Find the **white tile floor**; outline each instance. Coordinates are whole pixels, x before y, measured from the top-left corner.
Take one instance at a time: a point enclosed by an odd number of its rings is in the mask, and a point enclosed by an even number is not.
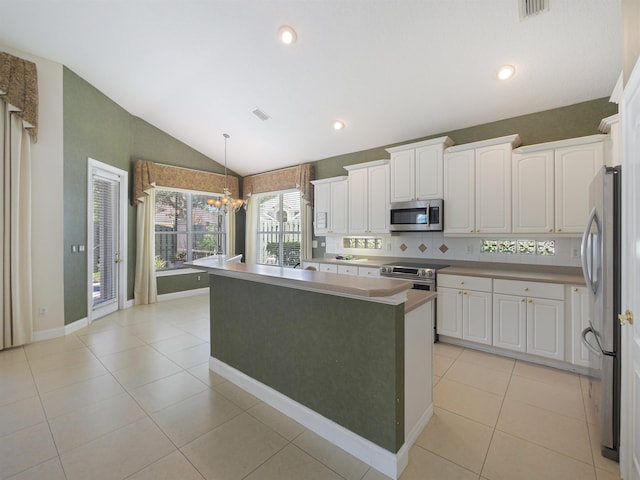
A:
[[[208,295],[131,308],[111,315],[70,336],[0,352],[0,479],[136,479],[296,480],[331,479],[381,480],[386,478],[260,401],[209,371]],[[618,479],[618,465],[599,455],[596,425],[584,402],[585,380],[577,375],[443,344],[435,344],[435,414],[410,452],[410,463],[401,480],[428,479],[518,479]]]

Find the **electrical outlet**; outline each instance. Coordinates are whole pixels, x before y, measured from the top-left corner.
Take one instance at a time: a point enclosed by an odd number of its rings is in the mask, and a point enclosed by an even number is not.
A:
[[[71,245],[71,253],[77,253],[77,245]]]
[[[40,307],[38,311],[39,315],[42,316],[46,316],[47,314],[47,308],[45,307]]]
[[[312,240],[312,248],[318,248],[318,241],[316,240]]]
[[[81,252],[85,252],[85,245],[78,245],[78,251]]]
[[[467,245],[467,254],[473,254],[473,246],[471,245]]]
[[[574,247],[572,248],[571,249],[571,254],[572,258],[577,258],[581,255],[580,254],[579,248],[575,247]]]
[[[197,275],[197,281],[200,281],[201,280],[201,276],[199,275]]]

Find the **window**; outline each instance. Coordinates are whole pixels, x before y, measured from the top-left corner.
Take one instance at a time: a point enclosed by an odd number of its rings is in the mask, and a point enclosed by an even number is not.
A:
[[[258,237],[257,264],[277,265],[287,267],[295,267],[300,261],[302,220],[301,215],[301,195],[299,190],[274,194],[266,194],[258,196],[259,208],[257,233]]]
[[[190,261],[215,254],[224,254],[226,250],[225,216],[219,213],[217,208],[206,203],[213,196],[184,191],[157,189],[155,207],[155,248],[156,270],[163,270],[181,268],[184,261]]]

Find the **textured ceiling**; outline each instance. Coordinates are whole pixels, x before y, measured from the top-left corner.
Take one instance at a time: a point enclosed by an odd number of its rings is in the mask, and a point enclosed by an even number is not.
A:
[[[130,112],[221,163],[224,158],[224,133],[229,133],[228,167],[242,176],[571,104],[610,95],[620,73],[622,44],[620,0],[550,0],[550,11],[520,22],[517,0],[127,0],[0,0],[0,45],[62,63]],[[283,23],[293,26],[298,32],[298,42],[288,47],[278,43],[277,30]],[[514,64],[517,76],[506,82],[496,81],[495,71],[500,64]],[[258,107],[272,118],[262,122],[250,112]],[[334,119],[342,119],[348,127],[338,133],[331,128]]]

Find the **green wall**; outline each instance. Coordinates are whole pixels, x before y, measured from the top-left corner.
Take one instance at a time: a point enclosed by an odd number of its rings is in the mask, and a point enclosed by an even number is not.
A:
[[[157,277],[157,286],[158,294],[166,294],[208,287],[208,274],[204,272],[200,273],[192,273],[188,274],[172,275]]]
[[[440,137],[446,135],[453,139],[457,145],[519,133],[523,145],[529,145],[601,133],[598,129],[601,120],[617,112],[617,105],[609,102],[607,97],[573,105],[484,124],[436,134],[378,147],[363,151],[328,158],[314,162],[316,179],[330,178],[336,176],[346,175],[345,165],[357,164],[380,159],[389,158],[389,153],[385,149],[394,146]]]
[[[69,69],[63,68],[64,146],[64,285],[65,325],[87,317],[87,252],[71,254],[71,244],[87,244],[87,158],[89,157],[129,172],[129,181],[131,185],[134,161],[140,159],[218,173],[224,173],[223,166],[139,118],[129,113]],[[136,241],[136,209],[129,204],[128,211],[128,260],[127,299],[133,299],[133,293]],[[158,283],[161,294],[201,287],[191,275],[181,275]]]

